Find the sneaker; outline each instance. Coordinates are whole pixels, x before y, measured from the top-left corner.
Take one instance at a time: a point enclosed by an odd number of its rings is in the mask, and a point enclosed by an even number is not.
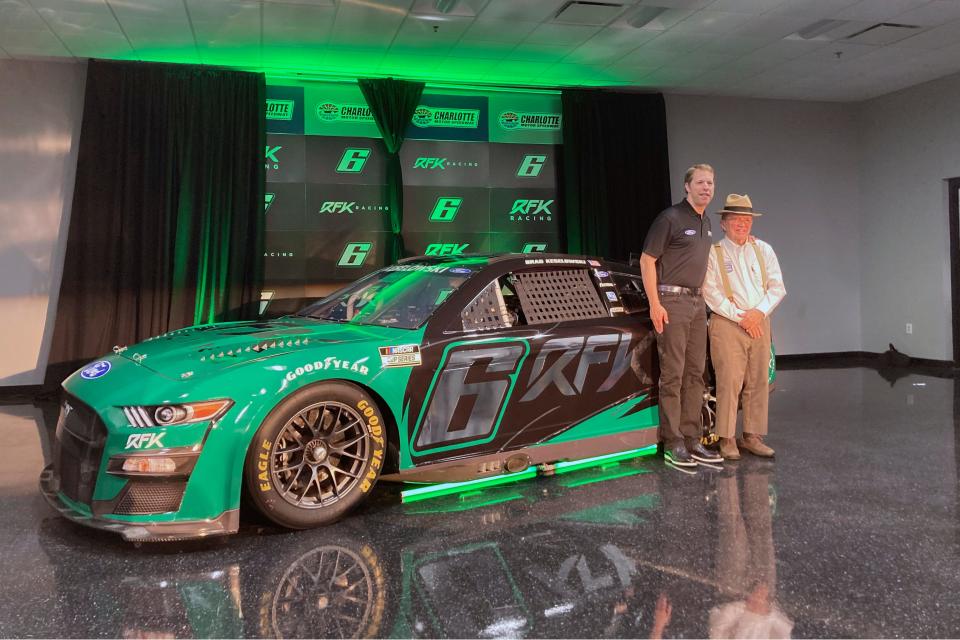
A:
[[[731,437],[732,438],[720,438],[720,455],[726,460],[739,460],[741,456],[736,443],[735,439]]]
[[[774,457],[775,451],[764,443],[761,436],[755,434],[743,433],[743,439],[738,442],[740,447],[759,457],[770,458]]]
[[[665,446],[664,459],[667,463],[680,467],[695,467],[697,463],[688,452],[686,447],[682,444],[677,444],[670,447]]]
[[[695,441],[687,445],[688,452],[691,458],[697,462],[711,464],[722,464],[723,460],[723,457],[717,453],[706,449],[699,442]]]

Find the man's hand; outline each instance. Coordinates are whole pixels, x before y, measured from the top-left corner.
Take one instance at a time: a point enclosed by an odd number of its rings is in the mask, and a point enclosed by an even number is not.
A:
[[[756,309],[750,309],[745,312],[739,323],[742,328],[746,331],[751,338],[758,338],[763,336],[763,326],[764,314]]]
[[[662,334],[664,330],[664,325],[669,323],[667,310],[661,304],[652,304],[650,308],[650,315],[655,329],[657,333]]]

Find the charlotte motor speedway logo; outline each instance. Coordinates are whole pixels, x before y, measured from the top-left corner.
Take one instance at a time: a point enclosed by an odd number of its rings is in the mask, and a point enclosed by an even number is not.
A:
[[[338,122],[366,123],[373,124],[375,121],[369,107],[365,105],[353,104],[338,104],[334,102],[326,101],[318,104],[316,108],[317,117],[321,120],[327,122]]]
[[[500,113],[498,120],[500,128],[510,131],[519,130],[536,130],[559,131],[561,127],[561,114],[553,113],[545,113],[523,112],[507,110]]]
[[[423,128],[432,127],[461,128],[477,128],[480,120],[480,111],[476,109],[464,109],[431,107],[420,105],[413,114],[412,122],[415,126]]]

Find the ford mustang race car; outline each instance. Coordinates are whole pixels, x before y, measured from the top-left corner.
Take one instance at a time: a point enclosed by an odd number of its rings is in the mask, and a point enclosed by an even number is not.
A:
[[[41,474],[41,489],[50,504],[71,520],[122,534],[128,540],[168,540],[232,533],[238,529],[241,501],[283,527],[305,528],[335,521],[368,496],[379,479],[412,482],[461,481],[508,474],[655,444],[658,421],[656,348],[638,269],[625,265],[563,255],[416,257],[374,272],[295,314],[271,321],[218,323],[181,329],[122,348],[76,372],[65,381],[52,462]]]

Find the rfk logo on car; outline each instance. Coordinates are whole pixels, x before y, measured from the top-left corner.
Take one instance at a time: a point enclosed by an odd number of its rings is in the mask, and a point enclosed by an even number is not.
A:
[[[135,434],[128,436],[124,449],[141,449],[158,448],[162,447],[162,439],[165,433],[160,433]]]

